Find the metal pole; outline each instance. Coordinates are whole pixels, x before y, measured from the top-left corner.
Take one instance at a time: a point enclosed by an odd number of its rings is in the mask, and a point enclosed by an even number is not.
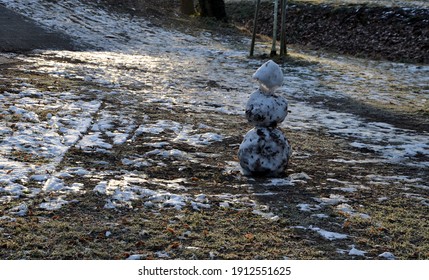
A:
[[[256,24],[259,11],[260,5],[260,0],[256,0],[256,4],[254,17],[253,30],[251,46],[250,51],[250,56],[252,57],[254,53],[254,48],[256,36]]]
[[[282,8],[281,13],[281,22],[280,47],[280,56],[284,57],[287,54],[285,32],[286,14],[286,10],[287,2],[286,0],[282,0],[281,4]]]
[[[278,15],[278,0],[274,0],[274,14],[273,25],[273,29],[272,46],[270,56],[272,57],[276,55],[276,49],[277,33]]]

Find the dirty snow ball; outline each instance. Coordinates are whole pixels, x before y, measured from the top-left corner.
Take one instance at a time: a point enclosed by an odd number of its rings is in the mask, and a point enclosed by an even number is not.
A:
[[[254,73],[253,78],[257,80],[260,84],[260,87],[262,91],[267,93],[270,92],[274,91],[276,88],[281,86],[283,82],[284,76],[283,78],[283,73],[281,69],[276,63],[271,60],[270,60],[265,63]]]
[[[277,176],[284,172],[287,166],[289,158],[291,154],[291,149],[287,140],[282,131],[276,128],[275,129],[269,128],[258,128],[258,127],[249,131],[245,136],[243,141],[240,146],[238,155],[241,167],[242,167],[244,175],[269,176]]]
[[[287,115],[288,103],[286,99],[282,96],[270,95],[263,94],[260,90],[258,90],[251,94],[249,99],[246,105],[245,114],[248,121],[255,126],[270,127],[276,127],[278,123],[283,122]]]

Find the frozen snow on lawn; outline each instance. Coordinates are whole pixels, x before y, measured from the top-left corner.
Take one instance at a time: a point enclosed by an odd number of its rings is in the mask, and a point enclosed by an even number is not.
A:
[[[0,144],[0,180],[2,184],[0,190],[20,197],[27,189],[18,185],[33,180],[42,182],[50,178],[47,173],[54,171],[56,166],[62,159],[67,150],[78,141],[82,134],[86,132],[91,122],[91,117],[99,108],[100,102],[96,100],[88,102],[71,98],[68,93],[39,92],[28,84],[22,85],[17,85],[18,89],[27,92],[31,90],[32,96],[25,95],[25,100],[20,99],[20,95],[5,93],[8,98],[7,102],[0,105],[0,114],[4,114],[6,121],[11,117],[11,112],[18,113],[24,112],[17,107],[10,111],[7,104],[10,102],[26,104],[25,112],[33,110],[49,112],[44,119],[34,117],[16,122],[13,130],[8,128],[7,122],[0,122],[0,131],[7,131],[2,136]]]
[[[320,213],[316,214],[313,214],[310,216],[315,217],[322,219],[328,218],[330,217],[326,214]]]
[[[134,137],[147,134],[159,134],[164,132],[164,131],[168,132],[169,131],[174,132],[178,134],[179,133],[182,126],[180,123],[174,121],[168,120],[157,120],[157,122],[153,124],[143,124],[139,126],[135,132],[135,136]]]
[[[267,178],[265,183],[264,184],[264,185],[269,186],[292,186],[296,184],[297,182],[304,183],[312,178],[305,173],[306,172],[302,172],[300,173],[294,173],[290,174],[287,178]]]
[[[319,205],[313,205],[305,203],[301,203],[296,205],[299,209],[301,211],[308,212],[318,210],[321,208]]]
[[[356,212],[352,207],[351,205],[344,203],[341,204],[336,206],[336,210],[341,213],[343,213],[352,216],[358,216],[364,219],[368,219],[371,217],[367,214],[361,213]]]
[[[125,259],[128,260],[139,260],[143,259],[147,257],[147,255],[141,254],[135,254],[131,255],[127,258]]]
[[[13,106],[9,106],[9,111],[13,113],[17,116],[21,116],[21,118],[28,121],[38,123],[36,122],[40,122],[40,121],[37,114],[33,112],[30,112],[24,109]]]
[[[293,129],[314,129],[321,128],[325,129],[332,134],[355,139],[350,145],[359,149],[368,149],[379,155],[386,160],[396,163],[402,163],[419,166],[429,166],[429,162],[422,161],[418,162],[414,161],[410,162],[410,158],[420,155],[424,155],[429,156],[429,133],[422,133],[418,134],[413,130],[400,129],[388,124],[377,122],[367,122],[351,114],[330,111],[326,109],[312,107],[301,103],[290,107],[291,113],[288,118],[288,121],[281,124],[282,127]]]
[[[46,182],[43,187],[43,191],[48,192],[54,191],[58,191],[64,188],[65,185],[64,184],[63,180],[60,179],[56,177],[50,177]]]
[[[135,121],[131,116],[124,115],[124,112],[119,112],[119,115],[115,112],[108,111],[108,109],[103,109],[99,114],[99,118],[96,123],[93,124],[90,131],[102,133],[107,137],[104,138],[111,138],[114,145],[119,145],[124,144],[129,137],[130,133],[133,132],[136,126]]]
[[[188,205],[195,210],[205,209],[209,209],[211,206],[207,197],[203,194],[198,195],[194,198],[185,193],[177,194],[173,193],[167,190],[186,191],[187,188],[179,184],[187,181],[182,178],[171,180],[153,179],[139,178],[130,176],[126,176],[121,180],[100,181],[95,187],[93,191],[107,196],[105,208],[128,207],[132,207],[130,202],[140,200],[146,207],[153,208],[172,208],[179,210]]]
[[[302,226],[298,225],[300,226],[292,226],[288,228],[291,228],[296,229],[311,230],[316,232],[324,238],[330,241],[332,241],[338,239],[347,239],[349,236],[345,234],[329,231],[322,229],[318,227],[315,227],[311,225],[308,227]]]
[[[65,184],[62,178],[72,177],[72,175],[65,173],[56,173],[46,181],[41,190],[46,193],[49,193],[49,201],[40,204],[39,207],[48,210],[59,210],[62,206],[71,202],[64,199],[67,194],[74,193],[84,194],[85,192],[84,188],[84,184],[76,182],[69,185]],[[76,173],[80,173],[81,169],[77,169]]]
[[[321,228],[311,226],[308,228],[314,231],[315,231],[321,235],[322,237],[331,241],[337,239],[344,239],[348,238],[348,235],[334,232],[329,231],[321,229]]]
[[[105,140],[101,139],[101,132],[95,132],[97,133],[89,134],[85,135],[79,142],[76,146],[84,150],[91,150],[99,147],[98,151],[108,150],[114,147],[110,144],[105,142]]]
[[[328,197],[312,198],[316,201],[320,203],[320,205],[334,205],[338,204],[342,202],[347,202],[348,200],[343,196],[342,195],[330,194],[330,196]]]
[[[205,109],[228,113],[242,113],[243,103],[246,98],[245,92],[251,92],[247,78],[255,62],[244,60],[245,52],[233,51],[210,39],[205,34],[194,36],[168,31],[152,26],[142,19],[130,18],[107,12],[98,7],[89,9],[85,4],[70,0],[57,5],[36,0],[27,1],[23,4],[3,0],[7,5],[39,20],[46,25],[54,27],[95,45],[110,48],[110,52],[45,52],[54,56],[72,58],[82,62],[76,64],[56,61],[46,61],[43,56],[32,58],[36,64],[42,64],[48,73],[79,77],[116,88],[127,86],[156,89],[164,93],[154,95],[148,90],[139,90],[146,94],[149,101],[158,100],[164,104],[187,104],[195,110]],[[354,138],[353,147],[372,150],[387,160],[398,163],[414,164],[420,166],[429,166],[429,162],[410,162],[410,158],[420,155],[429,155],[428,134],[417,134],[409,130],[398,129],[383,123],[368,123],[347,113],[339,113],[307,105],[301,102],[291,103],[291,113],[287,122],[281,125],[295,129],[311,129],[324,128],[333,134]],[[334,90],[320,83],[318,69],[296,66],[285,66],[286,83],[281,90],[297,98],[304,87],[307,94],[320,93],[334,95],[353,92],[353,88],[348,83],[344,82]],[[403,72],[414,74],[402,80],[413,81],[423,76],[427,70],[424,66],[417,69],[399,64],[389,64],[391,68],[400,69],[399,74]],[[190,144],[198,145],[219,141],[221,136],[211,134],[189,135],[187,140]],[[202,78],[207,74],[211,80],[222,81],[221,87],[230,90],[227,97],[224,90],[200,88],[201,83],[208,82]],[[191,53],[210,58],[209,62],[201,61],[198,66],[202,72],[198,74],[192,73],[196,66],[188,57]],[[158,77],[143,75],[154,69],[161,72]],[[233,65],[238,74],[231,78],[227,70]],[[342,67],[340,62],[334,65],[327,58],[323,65]],[[53,13],[63,15],[53,19],[45,15]],[[197,78],[197,83],[188,80],[189,75]],[[152,132],[161,132],[160,127],[152,127]],[[164,44],[170,46],[170,52],[165,52]],[[363,64],[358,67],[366,70],[371,68]],[[123,142],[126,136],[117,139],[118,143]],[[369,96],[376,96],[383,93],[379,91]],[[346,69],[351,62],[343,62]],[[388,74],[385,80],[392,81]],[[147,35],[141,37],[141,31]],[[153,37],[153,33],[162,35]],[[156,50],[157,56],[152,56]],[[175,68],[181,68],[180,73]],[[383,68],[390,69],[387,65]],[[169,44],[173,40],[175,44]]]
[[[397,258],[390,252],[383,252],[383,253],[379,255],[379,257],[384,258],[389,260],[393,260]]]
[[[212,143],[213,142],[219,142],[223,140],[224,138],[222,135],[210,132],[199,134],[189,134],[191,131],[184,129],[183,129],[179,135],[172,141],[177,142],[182,142],[193,146],[208,145]]]
[[[147,156],[158,156],[164,158],[174,158],[179,159],[192,158],[187,154],[189,153],[176,149],[167,150],[161,149],[156,149],[145,153],[144,155]]]
[[[348,253],[349,255],[358,256],[366,256],[364,255],[368,252],[362,250],[356,249],[354,245],[352,245],[352,247]]]
[[[260,216],[264,218],[272,221],[276,221],[280,219],[280,217],[271,212],[264,212],[260,210],[256,209],[252,211],[252,213]]]
[[[28,211],[28,207],[27,204],[23,203],[19,205],[15,207],[14,207],[8,211],[10,214],[20,216],[24,216],[26,215]]]
[[[134,138],[138,136],[144,136],[148,134],[158,134],[166,132],[170,132],[174,133],[175,137],[173,137],[171,141],[174,142],[186,143],[186,144],[194,146],[209,145],[214,142],[218,142],[223,140],[225,138],[221,135],[216,133],[211,132],[201,133],[195,133],[198,131],[191,125],[183,125],[177,122],[168,120],[159,120],[153,124],[144,124],[139,126],[135,132]]]
[[[68,201],[64,200],[62,196],[61,197],[51,198],[47,199],[47,202],[44,202],[39,205],[40,208],[47,210],[56,210],[60,209],[63,205],[70,203],[70,201]]]
[[[122,164],[135,167],[138,168],[146,166],[151,166],[152,164],[145,158],[141,158],[137,157],[135,158],[125,158],[121,160]]]

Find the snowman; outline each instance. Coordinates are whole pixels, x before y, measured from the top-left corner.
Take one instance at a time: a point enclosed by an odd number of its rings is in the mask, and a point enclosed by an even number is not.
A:
[[[247,120],[255,127],[246,134],[239,148],[238,156],[244,175],[249,176],[264,176],[271,177],[280,176],[286,169],[291,152],[290,146],[284,134],[277,126],[279,123],[283,122],[287,115],[288,103],[285,98],[274,94],[275,89],[281,86],[283,82],[283,73],[279,66],[271,60],[263,64],[255,73],[253,77],[260,85],[258,90],[251,94],[247,103],[245,113]]]

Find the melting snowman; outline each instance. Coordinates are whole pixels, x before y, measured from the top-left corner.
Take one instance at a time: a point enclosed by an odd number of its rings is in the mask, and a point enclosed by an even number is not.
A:
[[[238,156],[244,175],[249,176],[263,176],[272,177],[281,176],[284,172],[287,166],[291,152],[291,148],[283,132],[277,127],[279,123],[283,122],[287,115],[288,103],[284,97],[276,95],[274,91],[283,84],[283,74],[281,68],[271,60],[265,63],[254,73],[253,78],[259,82],[259,89],[251,94],[246,106],[245,115],[249,122],[255,127],[246,134],[243,141],[240,146]]]

